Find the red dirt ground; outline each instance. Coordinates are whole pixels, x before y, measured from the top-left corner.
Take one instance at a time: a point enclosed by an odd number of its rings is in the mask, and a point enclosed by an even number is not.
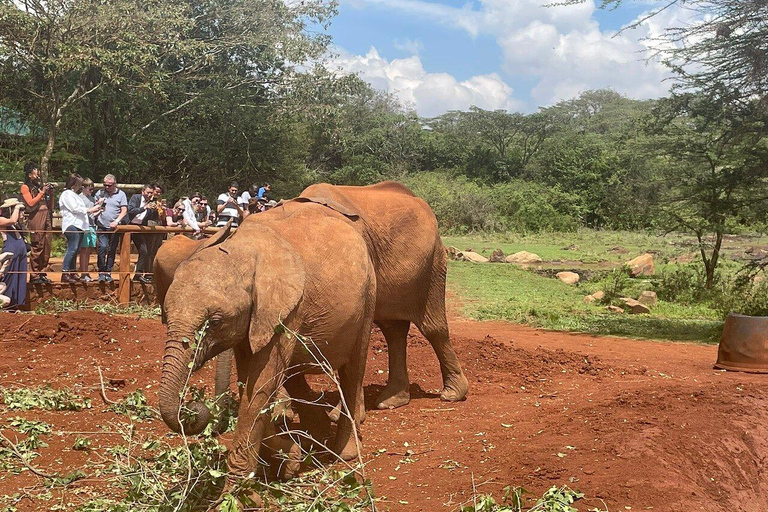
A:
[[[367,471],[379,496],[385,497],[379,508],[395,511],[454,511],[476,492],[500,495],[504,485],[523,486],[539,496],[551,486],[567,484],[591,498],[579,510],[599,507],[611,510],[704,511],[768,511],[768,376],[715,371],[716,346],[629,340],[543,331],[500,322],[452,321],[452,337],[471,383],[470,395],[464,403],[442,403],[436,395],[441,382],[436,359],[428,343],[414,331],[409,338],[409,365],[413,399],[410,405],[393,411],[370,411],[362,430]],[[16,416],[46,420],[62,435],[50,435],[34,464],[45,471],[67,472],[81,467],[89,460],[105,456],[102,449],[119,441],[118,436],[99,431],[122,418],[106,411],[99,397],[98,365],[109,379],[126,379],[125,387],[109,396],[114,399],[141,387],[156,404],[164,330],[160,322],[83,311],[51,316],[0,314],[2,328],[0,385],[71,387],[92,399],[93,409],[77,412],[10,411],[0,405],[6,420]],[[370,405],[386,379],[386,345],[377,331],[372,340],[365,394]],[[38,480],[26,471],[20,475],[0,474],[0,495],[14,493]],[[76,432],[92,432],[93,453],[71,451]],[[21,500],[18,510],[48,510],[54,502]],[[160,420],[136,425],[143,431],[163,435],[168,431]],[[78,502],[79,482],[69,487],[67,501]],[[211,368],[204,368],[199,378],[211,383]]]

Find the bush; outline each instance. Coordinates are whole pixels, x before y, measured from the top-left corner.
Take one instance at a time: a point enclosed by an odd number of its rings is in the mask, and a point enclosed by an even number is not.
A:
[[[429,172],[411,175],[405,179],[405,184],[432,207],[444,232],[461,233],[480,231],[493,231],[497,232],[513,230],[519,232],[562,231],[573,231],[579,226],[572,206],[575,202],[571,196],[555,188],[551,188],[517,179],[507,183],[491,185],[480,185],[461,175],[454,176],[444,172]]]
[[[682,265],[677,265],[674,269],[662,271],[661,278],[653,283],[654,288],[659,299],[670,302],[686,303],[688,304],[702,301],[712,294],[706,288],[706,275],[702,266],[700,263],[689,263]],[[717,283],[720,281],[720,276],[718,272],[715,277]]]
[[[604,296],[601,300],[602,303],[623,306],[624,304],[619,302],[620,297],[625,297],[627,293],[627,289],[630,285],[630,268],[625,265],[621,267],[612,269],[600,283],[600,289],[604,291]]]
[[[764,281],[757,281],[749,278],[749,276],[738,276],[737,278],[722,282],[718,289],[719,295],[714,305],[717,309],[724,317],[731,313],[736,313],[753,316],[768,316],[768,282]]]

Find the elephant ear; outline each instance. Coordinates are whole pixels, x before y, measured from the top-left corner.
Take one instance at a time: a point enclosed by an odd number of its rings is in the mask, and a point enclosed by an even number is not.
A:
[[[204,240],[200,247],[194,252],[198,252],[203,249],[217,245],[227,240],[231,233],[231,230],[233,219],[230,219],[225,226],[220,229],[212,236]]]
[[[301,301],[304,291],[306,276],[303,263],[293,246],[271,229],[264,226],[262,232],[265,236],[260,239],[258,253],[256,259],[253,292],[253,309],[249,331],[249,339],[252,352],[256,353],[267,345],[274,335],[281,333],[280,322],[287,322]]]

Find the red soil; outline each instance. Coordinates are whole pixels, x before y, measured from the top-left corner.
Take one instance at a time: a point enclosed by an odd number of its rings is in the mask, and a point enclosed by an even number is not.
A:
[[[567,484],[592,498],[579,509],[682,511],[768,511],[768,376],[714,371],[715,346],[630,340],[542,331],[512,324],[453,321],[451,334],[471,384],[469,399],[461,403],[443,403],[436,396],[441,383],[436,359],[428,343],[414,331],[409,339],[409,365],[413,399],[409,406],[390,411],[370,411],[362,430],[367,471],[379,496],[386,497],[379,508],[397,511],[450,511],[471,498],[473,491],[500,496],[504,485],[523,486],[538,496],[551,486]],[[78,412],[10,411],[0,404],[7,420],[15,416],[45,420],[64,434],[48,436],[34,464],[45,471],[66,473],[105,455],[103,449],[122,440],[115,434],[92,433],[93,453],[70,450],[77,432],[95,432],[123,418],[107,412],[99,397],[98,365],[109,379],[125,379],[125,387],[109,396],[114,399],[140,387],[156,405],[164,331],[159,321],[81,312],[51,316],[1,314],[3,361],[0,365],[0,385],[72,387],[92,400],[94,408]],[[386,347],[380,334],[373,334],[366,384],[366,399],[370,405],[386,380]],[[20,475],[0,474],[0,495],[14,493],[38,480],[26,471]],[[160,420],[136,424],[141,432],[162,435],[168,432]],[[18,510],[48,510],[54,502],[21,500]],[[87,481],[69,486],[65,501],[79,503]],[[207,367],[200,372],[201,382],[212,382],[212,369]]]

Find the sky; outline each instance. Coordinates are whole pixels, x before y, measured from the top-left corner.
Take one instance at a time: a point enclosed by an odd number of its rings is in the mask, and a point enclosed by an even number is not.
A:
[[[329,64],[332,68],[355,73],[378,89],[392,93],[421,116],[432,117],[450,110],[466,110],[472,105],[491,110],[499,109],[529,113],[592,89],[609,88],[629,97],[639,99],[655,98],[667,94],[671,85],[669,70],[657,59],[652,59],[648,39],[662,34],[665,28],[686,22],[686,13],[676,8],[667,9],[645,22],[638,28],[617,33],[623,27],[641,18],[655,6],[654,0],[626,0],[615,10],[599,10],[593,0],[570,6],[546,6],[554,0],[340,0],[339,11],[329,30],[334,40],[334,55]]]

